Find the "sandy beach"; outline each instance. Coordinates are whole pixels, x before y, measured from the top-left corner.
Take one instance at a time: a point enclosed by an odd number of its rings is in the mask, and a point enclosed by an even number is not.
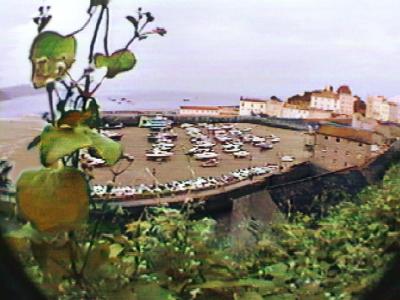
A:
[[[303,150],[304,138],[301,132],[294,131],[249,124],[235,124],[239,128],[253,127],[253,134],[262,136],[273,134],[281,138],[281,142],[275,145],[273,150],[261,152],[257,148],[246,144],[244,148],[252,153],[252,159],[236,159],[230,154],[222,153],[220,145],[216,146],[217,152],[221,154],[221,162],[219,166],[214,168],[204,168],[200,166],[200,162],[183,154],[192,147],[183,129],[178,128],[174,129],[179,136],[174,151],[175,155],[167,162],[159,163],[146,160],[145,150],[151,148],[151,144],[147,142],[148,129],[129,127],[120,130],[124,135],[121,141],[126,152],[135,156],[135,162],[125,173],[118,178],[118,184],[125,185],[135,185],[143,183],[151,184],[155,181],[149,173],[155,168],[158,181],[163,183],[175,180],[192,178],[194,176],[217,176],[228,173],[236,169],[252,166],[261,166],[268,162],[277,163],[279,159],[277,155],[292,155],[296,157],[295,164],[307,160],[308,154]],[[18,119],[0,119],[0,156],[10,160],[14,166],[10,176],[14,182],[23,169],[40,167],[38,149],[33,149],[29,151],[25,148],[33,138],[38,135],[45,124],[38,118],[27,117]],[[95,183],[104,183],[111,179],[111,171],[106,167],[95,169]]]
[[[23,169],[40,167],[39,154],[37,149],[27,150],[27,146],[35,136],[39,135],[45,125],[44,121],[37,117],[24,117],[20,118],[12,118],[8,119],[4,118],[0,119],[0,158],[9,160],[13,166],[10,176],[14,182]]]

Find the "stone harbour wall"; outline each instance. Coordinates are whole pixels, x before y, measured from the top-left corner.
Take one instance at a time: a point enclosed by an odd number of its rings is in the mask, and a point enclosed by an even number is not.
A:
[[[240,116],[227,117],[207,116],[185,116],[169,114],[163,114],[167,117],[172,120],[178,125],[185,123],[248,123],[286,129],[304,131],[308,130],[308,123],[301,119],[289,119],[268,117]],[[135,114],[125,114],[123,113],[119,114],[103,113],[103,120],[112,124],[117,124],[121,122],[126,126],[138,126],[141,115]]]

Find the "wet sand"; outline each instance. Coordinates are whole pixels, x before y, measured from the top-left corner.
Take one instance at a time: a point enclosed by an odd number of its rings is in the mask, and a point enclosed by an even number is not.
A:
[[[163,183],[175,180],[186,179],[199,176],[217,176],[228,173],[236,169],[252,166],[261,166],[267,163],[279,163],[278,155],[292,155],[296,157],[295,163],[299,163],[308,159],[308,153],[304,151],[304,142],[305,138],[301,132],[250,124],[234,124],[239,128],[253,127],[253,134],[264,136],[272,133],[281,138],[281,143],[275,144],[273,150],[261,152],[258,149],[246,143],[243,148],[252,153],[252,159],[235,159],[232,154],[222,153],[220,145],[216,146],[216,150],[220,155],[220,166],[213,168],[202,168],[200,162],[183,154],[192,147],[183,129],[177,128],[173,129],[179,136],[174,151],[175,155],[167,162],[158,163],[146,160],[145,151],[151,148],[151,144],[147,142],[148,129],[130,127],[121,129],[124,136],[121,142],[124,147],[124,151],[135,156],[135,162],[125,173],[118,177],[118,183],[124,185],[137,185],[143,183],[152,184],[154,180],[150,173],[155,168],[157,180]],[[11,173],[11,179],[15,180],[24,168],[35,168],[40,167],[38,149],[26,150],[26,146],[35,136],[39,134],[45,123],[39,119],[33,118],[23,118],[18,120],[0,120],[0,157],[9,159],[13,163],[14,167]],[[95,182],[104,183],[111,179],[111,172],[106,168],[95,169]]]
[[[23,117],[25,118],[11,119],[0,119],[0,158],[9,160],[13,166],[10,176],[14,182],[23,169],[40,167],[39,154],[36,148],[28,151],[27,147],[34,137],[39,135],[46,123],[39,118],[33,117]]]

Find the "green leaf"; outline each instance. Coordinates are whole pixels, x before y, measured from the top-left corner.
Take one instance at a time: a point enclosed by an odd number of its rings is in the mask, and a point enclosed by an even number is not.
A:
[[[251,287],[255,288],[272,289],[275,287],[275,284],[271,281],[255,279],[241,279],[243,280],[227,281],[222,281],[216,280],[212,281],[208,281],[204,283],[195,285],[192,285],[191,288],[212,289],[230,288],[233,287]]]
[[[264,269],[265,274],[270,275],[276,278],[283,279],[290,279],[291,277],[289,273],[288,275],[288,268],[286,264],[282,263],[278,263],[269,266]]]
[[[86,131],[87,136],[91,139],[92,142],[91,147],[94,148],[96,152],[101,158],[105,160],[107,164],[112,165],[116,163],[120,158],[122,154],[122,148],[121,144],[114,141],[113,140],[93,131]]]
[[[68,276],[71,270],[69,269],[71,268],[70,264],[71,250],[76,254],[76,247],[69,241],[61,245],[54,244],[43,241],[39,242],[32,242],[31,247],[33,256],[39,265],[42,271],[48,274],[53,278],[57,278],[59,279],[64,276]]]
[[[90,113],[90,118],[85,121],[85,124],[92,128],[99,128],[102,124],[101,118],[100,117],[99,106],[94,98],[91,98],[89,102],[88,107],[86,111]]]
[[[76,39],[72,36],[63,36],[56,32],[47,31],[39,34],[33,41],[30,52],[30,58],[32,65],[32,81],[35,88],[40,88],[46,86],[47,84],[63,77],[75,61],[76,50],[77,46]]]
[[[109,257],[111,258],[115,258],[122,252],[124,248],[119,244],[115,244],[117,243],[110,245],[110,250]]]
[[[263,300],[263,298],[259,293],[255,292],[247,292],[245,293],[241,296],[238,298],[236,299],[241,300]]]
[[[155,283],[138,283],[134,285],[134,290],[138,300],[176,300],[176,299],[168,290],[164,289],[157,284]]]
[[[30,223],[28,223],[19,228],[20,229],[10,231],[4,234],[4,237],[9,245],[20,253],[25,252],[29,252],[30,248],[30,241],[39,240],[40,240],[40,236],[39,232],[34,229]]]
[[[16,184],[16,197],[18,210],[22,216],[33,224],[36,229],[43,232],[52,232],[65,231],[77,228],[87,217],[88,213],[89,192],[89,188],[83,174],[78,170],[71,168],[63,168],[61,169],[51,169],[31,170],[23,172]]]
[[[58,127],[75,127],[81,124],[85,124],[87,120],[91,118],[91,113],[88,111],[83,112],[76,110],[70,110],[66,112],[65,112],[57,122]]]
[[[91,148],[95,149],[96,153],[104,159],[106,163],[111,165],[118,161],[122,154],[122,148],[120,144],[94,131],[86,126],[79,126],[72,128],[58,128],[49,125],[44,130],[41,137],[41,146],[40,151],[41,161],[44,166],[49,166],[53,164],[63,157],[71,154],[79,149],[86,148]]]
[[[106,78],[114,78],[118,74],[133,69],[136,63],[136,59],[133,53],[127,49],[123,49],[113,53],[112,55],[108,56],[101,54],[97,53],[94,58],[96,67],[99,68],[106,67],[107,69]]]
[[[34,239],[38,239],[39,237],[39,233],[34,229],[30,223],[27,223],[23,225],[23,226],[16,230],[10,231],[4,234],[5,237],[21,238]]]
[[[285,294],[278,295],[266,296],[263,298],[266,300],[296,300],[297,298],[296,296],[292,294],[287,293]]]
[[[78,130],[75,128],[57,128],[50,125],[43,130],[41,137],[40,157],[41,161],[44,166],[49,166],[53,164],[63,157],[71,154],[77,150],[82,148],[86,148],[92,145],[92,141],[87,133],[91,130],[88,128]]]
[[[109,245],[105,244],[100,244],[93,247],[93,248],[89,254],[87,264],[84,271],[88,276],[93,277],[99,276],[102,270],[99,268],[104,265],[109,261],[110,249]]]

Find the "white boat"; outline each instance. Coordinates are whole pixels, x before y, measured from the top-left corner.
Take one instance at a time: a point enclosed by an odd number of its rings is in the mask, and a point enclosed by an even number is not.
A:
[[[243,143],[251,143],[253,139],[253,137],[251,136],[246,135],[245,137],[244,135],[242,139]]]
[[[164,151],[156,148],[151,150],[146,153],[146,158],[149,160],[166,159],[172,156],[173,154],[172,152]]]
[[[80,161],[83,167],[84,166],[97,168],[95,167],[102,167],[106,165],[106,163],[104,159],[94,157],[87,153],[82,153],[80,157]]]
[[[183,123],[183,125],[182,123],[180,127],[184,129],[188,128],[193,127],[193,124],[187,123]]]
[[[202,153],[198,153],[194,155],[197,160],[204,160],[208,159],[217,158],[218,156],[218,154],[214,152],[206,152]]]
[[[105,136],[111,139],[116,141],[120,141],[122,139],[123,135],[122,133],[109,131],[105,130],[100,130],[100,133]]]
[[[275,137],[269,140],[271,143],[279,143],[280,142],[280,138],[279,137]]]
[[[171,149],[175,147],[175,144],[171,143],[167,143],[161,142],[162,143],[153,144],[152,147],[155,148],[162,147],[166,148],[170,148]]]
[[[218,130],[213,133],[217,136],[220,135],[225,135],[226,133],[226,131],[224,130]]]
[[[248,127],[249,128],[245,128],[241,130],[243,133],[248,133],[252,131],[252,128]]]
[[[238,146],[232,146],[228,148],[224,148],[223,151],[227,153],[232,153],[242,151],[242,149]]]
[[[191,148],[188,152],[187,150],[186,155],[192,155],[201,153],[210,152],[210,149],[208,148],[203,148],[193,147],[195,148]]]
[[[216,159],[210,159],[205,161],[200,165],[203,167],[217,167],[219,163],[220,162]]]
[[[268,150],[273,149],[273,145],[272,144],[267,142],[262,142],[264,143],[258,143],[253,145],[260,148],[260,150]]]
[[[216,144],[209,142],[198,142],[196,146],[199,148],[211,148],[215,146]]]
[[[266,141],[266,139],[262,137],[255,136],[252,138],[252,142],[255,143],[261,143]]]
[[[225,149],[231,148],[234,147],[238,147],[234,145],[235,144],[229,143],[227,144],[222,145],[222,148]]]
[[[239,136],[243,134],[242,133],[241,131],[236,129],[233,129],[229,131],[230,134],[235,136]]]
[[[223,142],[227,142],[232,140],[232,138],[227,136],[218,136],[214,138],[216,139],[216,140],[222,143]]]
[[[249,156],[251,154],[247,151],[243,151],[245,150],[241,151],[235,152],[233,154],[235,158],[244,158]]]
[[[231,142],[232,145],[241,146],[243,146],[243,142],[239,141],[236,140],[236,141]]]
[[[153,147],[153,150],[157,149],[161,151],[166,151],[168,152],[172,150],[172,147],[170,147],[162,145],[153,145],[154,149]]]
[[[101,129],[105,129],[109,130],[114,129],[121,129],[125,126],[124,125],[122,122],[118,124],[111,124],[107,123],[102,127],[101,128]]]
[[[292,162],[296,159],[295,158],[294,156],[284,155],[286,156],[282,156],[281,159],[282,162]]]

